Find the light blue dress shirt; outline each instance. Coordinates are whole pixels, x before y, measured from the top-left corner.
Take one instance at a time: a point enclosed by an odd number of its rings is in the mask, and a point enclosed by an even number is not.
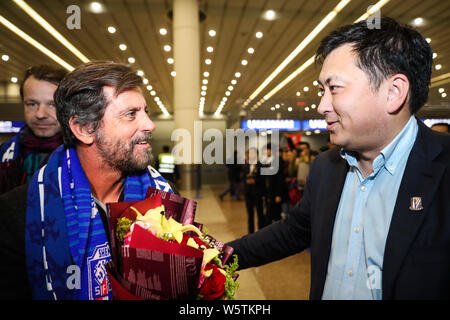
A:
[[[385,147],[373,161],[373,172],[365,179],[359,168],[357,160],[353,153],[342,150],[341,155],[348,163],[350,168],[347,174],[336,216],[333,233],[331,251],[325,285],[322,299],[358,299],[365,300],[369,299],[380,300],[382,296],[382,275],[383,259],[386,240],[399,188],[410,152],[417,136],[418,126],[416,118],[412,115],[408,122],[402,130],[389,145]]]

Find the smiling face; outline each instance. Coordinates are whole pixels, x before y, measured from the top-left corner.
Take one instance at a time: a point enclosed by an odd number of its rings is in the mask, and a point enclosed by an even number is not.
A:
[[[330,142],[351,151],[362,152],[380,149],[386,144],[391,136],[389,125],[389,117],[386,109],[387,105],[388,91],[384,81],[377,90],[373,89],[366,74],[357,65],[357,57],[351,45],[347,44],[339,47],[331,52],[325,59],[319,78],[320,88],[322,96],[318,109],[319,114],[324,115],[330,135]]]
[[[25,120],[27,125],[36,136],[41,138],[52,137],[61,130],[60,125],[56,117],[56,108],[53,99],[53,95],[57,87],[57,85],[44,80],[37,80],[34,76],[30,76],[25,82],[23,86],[23,94],[24,114]]]
[[[152,158],[150,142],[151,137],[151,133],[155,128],[155,126],[146,113],[146,102],[141,92],[138,88],[125,91],[114,97],[114,87],[104,87],[104,93],[108,100],[108,102],[101,125],[95,135],[95,143],[103,161],[112,168],[124,173],[129,173],[145,169],[149,165]]]

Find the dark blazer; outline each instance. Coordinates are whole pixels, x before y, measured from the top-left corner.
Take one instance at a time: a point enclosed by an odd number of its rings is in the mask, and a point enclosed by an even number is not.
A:
[[[450,299],[450,135],[434,132],[418,121],[419,129],[415,143],[409,156],[398,194],[385,246],[382,275],[382,299]],[[238,254],[240,268],[253,267],[284,258],[311,247],[311,278],[310,299],[321,299],[325,283],[332,242],[332,235],[336,213],[348,168],[347,162],[339,156],[340,148],[334,148],[318,156],[313,162],[303,197],[294,210],[287,218],[271,225],[258,232],[228,243]],[[411,197],[422,197],[423,211],[410,211]]]

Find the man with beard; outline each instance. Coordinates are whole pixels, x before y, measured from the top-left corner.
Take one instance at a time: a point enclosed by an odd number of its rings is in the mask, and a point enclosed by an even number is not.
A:
[[[148,187],[153,187],[166,191],[173,192],[171,187],[157,171],[149,166],[151,159],[150,136],[155,127],[147,114],[146,102],[140,89],[142,80],[135,72],[125,65],[109,62],[92,62],[80,66],[63,79],[55,93],[56,113],[62,129],[64,144],[56,149],[45,166],[36,173],[30,183],[3,195],[0,199],[0,233],[3,239],[0,248],[0,297],[11,298],[55,299],[111,299],[111,289],[96,291],[96,275],[110,259],[108,221],[105,204],[109,202],[143,200]]]
[[[34,66],[26,70],[20,88],[20,95],[23,103],[24,111],[24,117],[26,125],[20,130],[18,134],[0,146],[0,194],[10,190],[29,181],[36,170],[43,166],[52,152],[62,143],[61,129],[56,117],[56,110],[53,99],[54,93],[59,83],[66,74],[67,70],[46,65]]]

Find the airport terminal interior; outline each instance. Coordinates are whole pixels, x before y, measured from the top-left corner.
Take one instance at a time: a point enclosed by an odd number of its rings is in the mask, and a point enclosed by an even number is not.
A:
[[[156,128],[152,134],[153,166],[166,145],[179,157],[186,156],[186,150],[191,150],[195,160],[179,165],[178,189],[181,195],[197,201],[196,221],[203,223],[213,236],[225,243],[248,234],[247,216],[244,195],[222,194],[229,186],[227,159],[236,148],[242,155],[251,143],[270,144],[281,150],[289,150],[290,143],[307,142],[315,155],[328,148],[329,136],[323,116],[317,112],[321,97],[317,82],[320,69],[314,62],[314,56],[321,39],[337,27],[363,20],[368,20],[368,27],[376,28],[381,16],[387,16],[412,26],[422,33],[433,50],[433,70],[428,101],[416,115],[428,126],[438,123],[450,123],[450,0],[171,0],[51,0],[9,0],[0,2],[0,144],[13,137],[24,124],[23,107],[19,89],[25,70],[32,66],[43,64],[61,67],[69,71],[88,61],[105,60],[129,64],[142,79],[142,91],[146,100],[149,115]],[[288,258],[255,268],[239,271],[240,286],[236,298],[243,300],[305,300],[309,298],[310,282],[310,252],[306,250]],[[281,219],[289,214],[283,205]],[[244,140],[235,139],[239,135],[244,136]]]

